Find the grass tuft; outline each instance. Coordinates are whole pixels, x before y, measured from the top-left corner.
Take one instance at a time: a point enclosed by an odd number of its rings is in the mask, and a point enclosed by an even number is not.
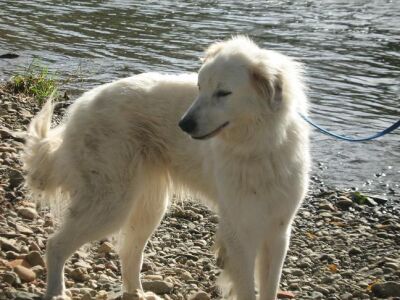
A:
[[[40,105],[49,97],[53,94],[57,99],[58,93],[58,82],[53,74],[50,74],[48,68],[40,64],[40,62],[36,60],[33,60],[29,67],[24,70],[21,74],[14,75],[11,79],[10,84],[10,88],[16,93],[21,93],[32,96],[38,101]]]

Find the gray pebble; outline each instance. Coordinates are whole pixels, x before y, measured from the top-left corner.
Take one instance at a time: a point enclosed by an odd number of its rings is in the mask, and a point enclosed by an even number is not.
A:
[[[18,214],[19,214],[23,217],[28,219],[33,220],[38,216],[37,212],[34,208],[28,207],[22,207],[17,210]]]
[[[142,282],[143,289],[146,291],[150,291],[160,295],[165,294],[167,294],[171,292],[173,288],[173,284],[162,280],[157,280],[155,281],[146,281]]]

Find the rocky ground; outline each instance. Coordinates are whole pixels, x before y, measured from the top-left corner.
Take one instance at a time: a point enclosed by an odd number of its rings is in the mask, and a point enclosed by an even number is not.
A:
[[[394,193],[390,199],[377,196],[367,196],[349,191],[339,191],[322,186],[315,177],[310,192],[295,221],[290,248],[285,264],[282,277],[280,298],[317,299],[400,299],[400,214],[394,203],[399,201],[399,194]],[[41,295],[45,287],[46,266],[43,259],[47,237],[55,230],[56,222],[47,209],[37,210],[34,204],[27,199],[23,184],[23,176],[18,153],[23,145],[22,137],[11,134],[10,130],[23,129],[39,108],[35,100],[29,97],[12,94],[4,83],[0,88],[0,273],[0,299],[32,299]],[[144,289],[158,294],[164,299],[217,299],[221,297],[214,283],[219,273],[211,248],[218,220],[216,216],[203,206],[195,202],[174,203],[147,247],[142,276]],[[94,243],[89,247],[76,252],[66,265],[66,284],[73,299],[129,299],[120,292],[120,265],[117,252],[110,240],[103,240]],[[56,112],[63,114],[62,104]]]

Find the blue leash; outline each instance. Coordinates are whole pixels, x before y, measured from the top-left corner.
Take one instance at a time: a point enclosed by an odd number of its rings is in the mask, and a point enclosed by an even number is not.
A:
[[[336,138],[342,140],[352,142],[359,142],[373,140],[377,138],[381,137],[391,132],[400,127],[400,120],[384,130],[373,135],[368,137],[360,138],[354,138],[338,135],[327,130],[314,123],[313,121],[304,115],[300,113],[299,112],[300,115],[306,122],[325,134]]]

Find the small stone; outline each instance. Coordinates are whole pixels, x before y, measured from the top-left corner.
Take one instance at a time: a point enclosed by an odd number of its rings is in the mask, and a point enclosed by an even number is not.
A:
[[[20,265],[14,268],[14,271],[19,277],[23,282],[30,282],[34,280],[35,280],[36,276],[35,272],[32,271],[32,270]]]
[[[181,271],[180,272],[180,276],[183,280],[187,281],[189,280],[193,280],[193,278],[190,272],[186,271],[187,270],[183,270]]]
[[[373,206],[371,207],[376,206],[379,204],[375,201],[375,200],[369,197],[368,198],[367,196],[366,201],[365,203],[369,206]]]
[[[302,259],[301,259],[297,265],[300,269],[301,268],[305,269],[311,267],[312,263],[312,261],[308,258],[307,257]]]
[[[291,299],[295,298],[295,296],[292,292],[288,291],[278,291],[277,298],[280,299]]]
[[[100,274],[98,280],[100,283],[106,283],[110,281],[109,275],[108,277],[106,274]]]
[[[213,215],[209,217],[209,221],[215,224],[218,224],[219,220],[218,216],[217,215]]]
[[[14,295],[14,300],[26,300],[39,299],[39,296],[35,294],[27,292],[21,291],[16,291]]]
[[[350,199],[344,196],[341,196],[337,202],[336,201],[336,206],[343,210],[348,210],[352,205],[353,207],[353,201]]]
[[[383,268],[376,268],[372,270],[370,274],[374,276],[379,276],[384,274],[383,270],[381,269]]]
[[[30,220],[34,220],[38,215],[37,211],[33,208],[29,207],[22,207],[17,210],[18,214],[25,218]]]
[[[387,268],[391,268],[390,269],[396,270],[400,269],[400,265],[394,262],[387,262],[383,265]]]
[[[97,293],[96,298],[96,300],[107,300],[108,298],[108,294],[105,290],[101,290]]]
[[[189,300],[208,300],[212,299],[210,297],[207,293],[203,291],[200,291],[196,293],[193,296],[189,297]]]
[[[115,272],[119,271],[118,270],[118,268],[113,261],[108,262],[105,266],[106,268]]]
[[[331,276],[326,276],[321,279],[321,283],[326,284],[332,284],[335,280],[335,278]]]
[[[32,266],[36,266],[39,265],[43,267],[45,267],[45,263],[44,260],[38,251],[33,251],[29,253],[25,256],[25,260]]]
[[[20,252],[22,253],[26,253],[25,254],[29,253],[29,247],[25,245],[24,245],[22,246],[21,247]]]
[[[19,186],[24,182],[24,178],[22,174],[19,170],[14,169],[10,169],[9,174],[9,185],[11,189],[12,189]]]
[[[82,300],[92,300],[92,295],[91,297],[90,293],[86,293],[79,299]]]
[[[11,260],[21,258],[21,255],[23,258],[23,255],[20,254],[13,251],[7,251],[6,254],[6,258],[10,260],[11,258]]]
[[[33,234],[33,231],[28,227],[24,226],[20,224],[16,224],[16,229],[19,233],[28,235]]]
[[[340,298],[340,299],[345,300],[352,300],[353,296],[351,293],[345,293],[341,295]]]
[[[317,300],[321,299],[324,299],[324,295],[322,293],[315,291],[312,293],[312,299],[317,299],[315,300],[319,299]]]
[[[146,272],[152,270],[156,269],[155,268],[154,264],[153,263],[148,261],[149,260],[144,260],[142,265],[141,272]]]
[[[334,211],[336,210],[334,206],[328,201],[323,201],[323,202],[319,204],[319,209],[322,210]]]
[[[41,250],[37,243],[35,242],[31,242],[29,248],[30,251],[39,251]]]
[[[144,281],[142,284],[144,290],[153,292],[157,294],[166,294],[171,292],[173,287],[173,284],[165,281],[159,280],[155,281]]]
[[[78,260],[78,261],[74,263],[74,267],[77,268],[79,268],[92,269],[92,265],[91,265],[85,261],[83,260]]]
[[[378,204],[383,205],[387,203],[388,202],[388,198],[383,197],[379,195],[369,195],[369,197],[376,201]]]
[[[18,111],[22,118],[25,119],[31,119],[32,117],[31,111],[30,113],[28,110],[27,110],[21,107],[19,107],[19,111]]]
[[[1,250],[6,252],[7,251],[11,251],[19,253],[20,251],[20,249],[15,245],[15,241],[11,240],[4,239],[0,239],[0,248]]]
[[[34,273],[35,271],[36,277],[39,277],[45,273],[45,271],[44,267],[40,265],[37,265],[31,268],[31,269]]]
[[[361,249],[360,249],[356,247],[352,247],[349,251],[349,253],[348,251],[349,255],[357,255],[362,253]]]
[[[127,300],[145,300],[143,299],[150,300],[157,300],[161,299],[151,292],[147,292],[145,293],[137,289],[135,293],[128,293],[124,292],[121,297],[120,295],[116,297],[115,296],[112,298],[110,299],[118,300],[116,299]]]
[[[73,270],[72,271],[70,274],[71,278],[75,281],[78,282],[84,282],[88,280],[89,278],[88,274],[86,274],[85,270],[82,268],[77,268]]]
[[[321,293],[325,295],[328,295],[330,293],[328,289],[321,286],[316,286],[314,287],[316,291]]]
[[[3,281],[11,285],[12,285],[19,281],[19,279],[18,275],[14,272],[8,272],[4,273],[3,277]]]
[[[384,298],[393,297],[400,297],[400,283],[392,281],[387,281],[389,282],[377,283],[373,285],[372,284],[371,290],[374,295],[378,297]]]
[[[300,269],[293,269],[291,273],[292,275],[297,276],[302,276],[304,275],[304,271],[303,271]]]
[[[98,249],[98,252],[103,253],[109,253],[114,251],[114,248],[112,244],[108,242],[103,242],[105,243],[102,243]]]
[[[164,278],[160,275],[154,274],[147,274],[149,275],[144,275],[143,278],[144,280],[151,281],[162,281],[163,279]]]

